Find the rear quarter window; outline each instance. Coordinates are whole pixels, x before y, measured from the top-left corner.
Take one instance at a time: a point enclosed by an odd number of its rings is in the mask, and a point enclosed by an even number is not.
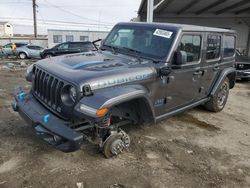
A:
[[[223,45],[223,49],[224,57],[232,57],[235,53],[235,36],[224,35],[226,36],[224,36]]]

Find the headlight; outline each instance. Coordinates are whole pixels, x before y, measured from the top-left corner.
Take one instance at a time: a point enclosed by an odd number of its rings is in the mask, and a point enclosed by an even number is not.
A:
[[[77,92],[75,88],[74,87],[70,87],[69,94],[70,94],[70,98],[75,102],[77,96]]]
[[[242,69],[244,68],[244,64],[238,64],[238,67]]]
[[[68,106],[73,106],[76,100],[77,96],[77,92],[76,88],[70,85],[67,85],[63,87],[61,94],[61,99],[64,104]]]
[[[31,82],[32,80],[32,73],[34,65],[35,64],[32,64],[27,68],[25,78],[26,76],[26,80]]]
[[[34,65],[32,64],[29,66],[28,67],[26,71],[26,73],[27,75],[31,73],[33,69]]]

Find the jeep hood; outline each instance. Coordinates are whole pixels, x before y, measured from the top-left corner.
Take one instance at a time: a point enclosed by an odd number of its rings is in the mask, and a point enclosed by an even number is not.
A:
[[[89,84],[92,90],[113,86],[136,81],[146,80],[152,78],[156,76],[156,71],[153,67],[151,61],[144,61],[140,62],[134,58],[127,56],[119,54],[120,55],[115,55],[109,52],[89,52],[85,53],[74,54],[56,57],[46,59],[38,61],[35,65],[56,76],[79,87],[80,91],[83,86]]]

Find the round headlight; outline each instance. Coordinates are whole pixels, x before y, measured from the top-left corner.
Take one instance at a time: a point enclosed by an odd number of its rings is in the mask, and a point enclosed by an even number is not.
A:
[[[77,96],[77,92],[75,88],[73,87],[71,87],[69,91],[70,97],[73,101],[75,101]]]
[[[25,76],[27,81],[32,81],[32,74],[34,66],[32,63],[27,69],[26,72]]]
[[[70,106],[74,105],[75,102],[77,97],[77,92],[76,88],[70,85],[67,85],[63,87],[62,90],[61,95],[61,99],[64,104],[68,106]]]

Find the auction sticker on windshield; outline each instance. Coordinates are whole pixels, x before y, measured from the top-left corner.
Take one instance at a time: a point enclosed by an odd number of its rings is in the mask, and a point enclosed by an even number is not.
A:
[[[156,29],[153,34],[154,35],[166,38],[170,38],[172,36],[173,32],[165,30],[160,29]]]

